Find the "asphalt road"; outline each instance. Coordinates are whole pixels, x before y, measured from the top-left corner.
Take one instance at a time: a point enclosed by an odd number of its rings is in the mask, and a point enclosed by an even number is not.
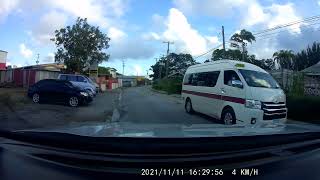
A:
[[[119,107],[119,111],[120,115],[119,122],[128,122],[138,124],[198,124],[210,124],[214,123],[218,125],[222,125],[216,120],[210,117],[201,114],[197,114],[191,115],[186,113],[181,99],[164,94],[159,93],[154,91],[148,86],[144,86],[140,87],[135,87],[124,89],[120,94]]]

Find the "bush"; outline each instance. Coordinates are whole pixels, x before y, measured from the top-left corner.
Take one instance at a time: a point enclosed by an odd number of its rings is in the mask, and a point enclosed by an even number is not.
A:
[[[310,96],[288,96],[287,99],[288,115],[288,119],[290,119],[308,122],[315,123],[319,123],[320,125],[320,116],[319,112],[320,102],[320,97]]]
[[[168,78],[170,79],[165,78],[165,79],[158,80],[154,82],[153,87],[153,88],[157,90],[161,90],[167,92],[169,94],[180,94],[182,89],[182,79],[180,78]]]

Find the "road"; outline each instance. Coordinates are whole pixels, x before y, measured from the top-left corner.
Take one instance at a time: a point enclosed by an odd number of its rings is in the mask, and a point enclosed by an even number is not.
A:
[[[183,105],[181,99],[156,92],[152,91],[150,86],[143,86],[141,87],[135,87],[124,89],[120,94],[120,106],[119,110],[120,114],[119,122],[129,122],[137,124],[196,124],[207,124],[218,123],[217,120],[204,115],[198,114],[191,115],[186,113]]]

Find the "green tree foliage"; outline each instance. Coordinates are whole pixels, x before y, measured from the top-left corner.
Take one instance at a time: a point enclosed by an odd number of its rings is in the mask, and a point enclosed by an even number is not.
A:
[[[247,57],[248,58],[246,49],[247,43],[251,43],[256,40],[256,39],[252,33],[251,32],[244,29],[242,29],[239,33],[235,33],[235,34],[231,36],[230,40],[233,41],[237,42],[235,43],[232,42],[231,45],[233,47],[238,47],[236,48],[240,49],[240,45],[238,44],[241,44],[242,55],[241,58],[243,61],[248,61]]]
[[[168,74],[175,73],[185,73],[188,67],[197,63],[190,54],[178,54],[172,53],[168,55]],[[151,66],[151,69],[153,72],[154,73],[149,76],[155,78],[153,79],[157,79],[159,78],[160,70],[161,68],[161,77],[165,77],[165,73],[166,69],[165,70],[166,57],[163,57],[159,59],[159,60],[155,65]]]
[[[217,49],[213,51],[211,60],[213,61],[225,59],[236,60],[240,60],[242,59],[242,55],[240,50],[234,50],[230,49],[225,51],[222,49]]]
[[[99,66],[98,69],[98,74],[110,75],[110,70],[109,72],[110,68],[109,67],[105,67]]]
[[[55,38],[51,40],[54,41],[57,48],[57,52],[55,54],[55,62],[63,62],[67,67],[67,71],[73,71],[82,72],[82,70],[87,64],[100,63],[108,60],[109,56],[103,51],[109,48],[109,44],[110,38],[99,30],[99,27],[92,26],[87,23],[87,19],[78,18],[75,24],[55,31]]]
[[[306,50],[303,50],[296,54],[295,58],[294,59],[294,69],[299,71],[311,66],[318,63],[320,60],[320,43],[314,42],[311,47],[309,45]]]
[[[280,65],[281,69],[293,69],[294,65],[293,62],[293,58],[294,60],[295,56],[292,50],[281,50],[279,51],[274,53],[273,56],[274,60]]]

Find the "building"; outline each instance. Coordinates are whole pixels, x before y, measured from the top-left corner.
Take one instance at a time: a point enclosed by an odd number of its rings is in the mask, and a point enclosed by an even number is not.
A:
[[[305,69],[301,71],[304,75],[304,92],[307,96],[308,95],[320,96],[320,60],[318,63]]]
[[[118,75],[118,80],[119,78],[122,82],[122,86],[125,87],[131,87],[136,86],[145,85],[145,79],[147,79],[143,76],[128,76],[120,75],[119,77]]]
[[[6,51],[0,50],[0,70],[5,70],[6,68],[7,53]]]
[[[4,70],[0,70],[0,83],[11,83],[15,86],[20,87],[28,87],[32,85],[40,80],[45,79],[56,79],[61,72],[62,69],[64,69],[64,65],[62,64],[53,63],[51,64],[45,64],[28,66],[17,68],[8,68]]]

